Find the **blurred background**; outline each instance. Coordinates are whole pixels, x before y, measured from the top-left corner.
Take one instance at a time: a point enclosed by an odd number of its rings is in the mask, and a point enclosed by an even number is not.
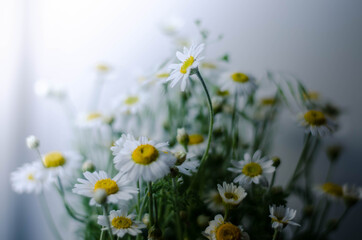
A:
[[[362,63],[362,1],[314,0],[284,1],[220,1],[202,0],[196,1],[72,0],[0,0],[0,108],[1,112],[0,125],[0,175],[3,188],[0,198],[0,239],[51,239],[50,234],[35,195],[17,195],[10,189],[9,176],[18,166],[35,158],[35,154],[26,148],[25,137],[32,133],[41,139],[41,147],[44,151],[70,148],[71,131],[62,108],[59,104],[36,97],[33,86],[36,80],[45,79],[68,90],[71,100],[79,110],[84,110],[89,93],[93,85],[95,66],[99,63],[107,63],[115,70],[103,94],[107,96],[108,92],[121,92],[133,84],[135,74],[140,71],[154,68],[154,63],[170,55],[173,50],[169,37],[162,33],[162,27],[170,20],[181,26],[180,35],[192,41],[200,41],[200,35],[194,22],[199,18],[215,40],[221,33],[224,40],[208,45],[207,56],[213,59],[229,52],[233,66],[258,75],[267,70],[285,71],[300,77],[309,89],[318,91],[324,97],[332,100],[345,111],[341,121],[342,129],[332,138],[327,138],[326,143],[343,143],[344,150],[333,177],[334,182],[362,185],[362,127],[361,89]],[[289,178],[288,169],[294,166],[302,146],[302,129],[295,127],[295,120],[286,114],[281,120],[274,151],[282,158],[285,177],[278,180],[280,184]],[[349,215],[332,239],[362,239],[361,222],[362,207],[360,203]],[[315,170],[316,180],[323,177],[327,160],[325,154],[320,153],[319,164]],[[56,195],[50,205],[55,214],[64,210],[58,207]],[[69,222],[57,218],[58,225],[69,226]],[[65,228],[69,235],[72,240],[71,228]],[[333,211],[337,214],[342,210],[337,208]]]

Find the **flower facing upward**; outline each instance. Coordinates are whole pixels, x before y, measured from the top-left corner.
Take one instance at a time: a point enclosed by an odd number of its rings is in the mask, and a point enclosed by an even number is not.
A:
[[[174,87],[181,79],[181,91],[185,91],[187,83],[187,80],[191,73],[191,70],[196,68],[199,66],[200,62],[203,58],[204,57],[200,57],[200,55],[204,48],[204,44],[201,44],[197,45],[193,44],[190,48],[191,49],[186,49],[188,48],[184,47],[183,53],[179,52],[176,53],[177,58],[182,62],[178,64],[171,64],[169,68],[172,69],[171,75],[167,78],[166,82],[171,81],[171,87]]]
[[[249,240],[249,235],[245,232],[243,230],[241,226],[236,226],[229,222],[225,221],[222,215],[219,214],[215,216],[214,220],[210,221],[208,226],[203,234],[209,239],[212,240]]]
[[[107,195],[107,203],[118,203],[121,201],[126,201],[132,199],[133,195],[137,193],[138,189],[129,185],[130,181],[128,180],[126,176],[119,174],[113,178],[109,178],[106,172],[102,171],[98,172],[94,172],[92,173],[88,172],[82,173],[86,179],[77,178],[80,184],[75,184],[73,191],[74,193],[85,196],[91,198],[90,205],[95,205],[96,203],[94,196],[96,190],[100,189],[104,189]]]
[[[245,184],[249,184],[253,183],[258,184],[262,181],[266,181],[265,173],[271,173],[275,171],[275,167],[273,167],[273,161],[266,157],[261,158],[262,151],[258,150],[254,154],[252,158],[248,153],[244,154],[244,160],[238,161],[231,161],[233,168],[228,168],[229,171],[240,174],[234,179],[235,183]]]
[[[133,214],[128,214],[127,209],[128,208],[120,208],[122,209],[116,211],[114,210],[111,211],[108,217],[111,224],[111,232],[121,238],[126,234],[128,234],[132,236],[136,236],[142,232],[141,229],[146,227],[144,224],[138,221],[135,221],[135,217],[137,217]],[[99,224],[105,228],[109,227],[108,226],[106,216],[100,215],[102,216],[98,216],[98,224]]]
[[[115,167],[128,177],[131,180],[135,180],[141,177],[146,181],[154,181],[167,175],[170,171],[170,167],[172,167],[176,160],[172,155],[166,152],[167,150],[168,143],[158,143],[145,137],[141,137],[137,140],[131,135],[123,134],[120,139],[116,141],[115,146],[110,149],[113,151]]]
[[[78,153],[72,152],[66,152],[54,151],[48,153],[44,155],[42,160],[44,168],[45,168],[45,172],[49,174],[50,177],[55,177],[59,176],[61,177],[67,175],[67,176],[71,176],[80,166],[81,161],[82,157]]]
[[[218,186],[218,191],[224,203],[230,205],[237,205],[245,198],[247,194],[243,188],[239,186],[235,186],[233,183],[229,184],[228,184],[225,182],[223,182],[223,186],[222,187],[219,183]]]
[[[331,121],[322,111],[316,110],[309,110],[299,115],[300,124],[306,128],[306,132],[309,133],[309,132],[314,136],[323,136],[331,134],[336,128],[336,124]]]
[[[273,206],[269,206],[270,214],[269,216],[272,220],[272,228],[281,230],[289,224],[297,226],[301,226],[299,224],[292,221],[295,217],[296,215],[296,210],[288,208],[283,207],[285,206],[280,206],[276,207],[274,204]]]

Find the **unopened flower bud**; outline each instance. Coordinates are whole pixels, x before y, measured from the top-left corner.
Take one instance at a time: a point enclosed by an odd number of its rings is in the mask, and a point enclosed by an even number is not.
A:
[[[280,164],[281,162],[280,158],[275,156],[275,157],[272,158],[273,164],[273,165],[276,169]]]
[[[189,142],[189,136],[184,128],[181,128],[177,129],[177,141],[182,145],[187,145]]]
[[[221,112],[222,110],[223,103],[223,99],[224,98],[220,97],[216,96],[218,97],[213,97],[212,99],[212,103],[213,109],[215,114]]]
[[[174,155],[176,158],[177,159],[175,165],[179,166],[179,165],[183,164],[183,163],[186,159],[187,153],[183,151],[179,151],[180,152],[176,152]]]
[[[197,218],[197,223],[201,228],[205,228],[209,223],[209,217],[204,215],[199,215]]]
[[[27,137],[26,140],[27,147],[30,149],[35,149],[39,147],[40,143],[39,139],[32,135],[31,135]]]
[[[106,203],[107,199],[107,193],[104,189],[101,188],[97,189],[94,193],[94,197],[95,201],[99,204],[103,204]]]
[[[338,159],[340,155],[342,150],[342,146],[338,145],[331,145],[333,146],[329,146],[326,151],[328,157],[331,162],[335,162],[337,159],[338,161]]]
[[[94,172],[95,170],[95,166],[91,160],[88,160],[84,162],[82,166],[82,171],[85,172],[89,171],[90,172]]]
[[[142,219],[142,222],[146,225],[148,225],[150,221],[150,218],[148,213],[144,214],[144,215]]]

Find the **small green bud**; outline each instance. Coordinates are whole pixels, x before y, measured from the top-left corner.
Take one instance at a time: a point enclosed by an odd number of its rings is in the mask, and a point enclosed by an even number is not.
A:
[[[180,152],[176,152],[174,155],[176,158],[177,159],[175,165],[178,166],[182,164],[183,164],[186,159],[187,155],[187,153],[183,151],[178,151]]]
[[[89,171],[90,172],[94,172],[95,170],[95,166],[92,161],[88,160],[84,162],[82,166],[82,171],[85,172]]]
[[[188,145],[189,141],[189,136],[184,128],[181,128],[177,129],[177,140],[180,144],[186,146],[184,145]]]
[[[107,194],[105,190],[100,188],[96,190],[94,194],[94,198],[97,203],[102,205],[102,204],[106,203],[107,199]]]
[[[327,146],[326,152],[328,157],[331,162],[335,162],[339,157],[342,151],[342,146],[338,145],[332,145],[328,147]]]
[[[279,165],[280,165],[281,161],[279,157],[275,156],[276,157],[272,157],[273,165],[276,169]]]

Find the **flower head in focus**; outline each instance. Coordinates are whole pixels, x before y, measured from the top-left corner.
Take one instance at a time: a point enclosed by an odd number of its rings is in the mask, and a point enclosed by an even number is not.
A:
[[[121,174],[117,174],[112,180],[103,170],[98,172],[87,172],[83,173],[85,179],[79,178],[78,179],[79,184],[75,184],[73,191],[74,193],[85,196],[91,198],[90,205],[95,205],[96,203],[94,196],[97,189],[104,189],[107,194],[107,203],[112,203],[116,204],[122,201],[127,201],[133,198],[133,194],[137,194],[138,190],[137,188],[130,186],[130,182],[127,177]]]
[[[136,216],[135,214],[128,214],[128,209],[124,207],[119,210],[115,211],[115,210],[110,211],[109,216],[109,221],[111,224],[111,229],[112,233],[116,235],[121,238],[122,238],[127,234],[132,235],[130,236],[135,236],[142,233],[141,229],[147,227],[142,223],[140,222],[135,220]],[[100,215],[102,216],[98,216],[98,223],[106,229],[108,226],[106,216]]]
[[[115,146],[110,149],[113,151],[115,168],[127,176],[130,180],[135,180],[141,177],[146,181],[154,181],[167,175],[170,171],[170,167],[172,167],[177,159],[171,154],[167,153],[168,142],[157,143],[153,140],[150,140],[146,137],[140,137],[137,141],[131,134],[123,134],[120,139],[116,141]]]
[[[210,221],[209,226],[205,229],[204,236],[211,240],[230,240],[228,239],[235,240],[249,240],[249,235],[245,232],[243,230],[241,226],[237,226],[229,222],[226,222],[222,215],[219,214],[215,216],[214,220]]]
[[[265,182],[266,180],[265,173],[271,173],[275,171],[275,167],[273,165],[273,161],[266,157],[261,158],[262,151],[257,150],[252,157],[247,153],[244,154],[244,160],[238,161],[232,161],[233,168],[228,168],[229,171],[239,174],[234,180],[235,183],[245,184],[249,184],[253,183],[258,184],[262,181]]]
[[[224,203],[230,205],[235,205],[233,206],[240,204],[241,201],[245,198],[247,194],[243,188],[239,186],[236,186],[232,183],[228,184],[225,182],[223,182],[223,185],[218,184],[217,187],[218,187],[218,191]]]
[[[281,230],[289,224],[291,225],[300,226],[299,224],[292,221],[295,217],[296,215],[296,210],[288,208],[283,207],[285,206],[280,206],[276,207],[275,205],[269,207],[270,213],[269,217],[272,219],[272,228],[276,229]]]
[[[177,58],[182,62],[178,64],[171,64],[169,68],[172,69],[171,75],[167,78],[166,82],[171,81],[171,85],[169,86],[174,87],[181,79],[181,91],[185,91],[188,79],[191,73],[191,70],[196,68],[199,66],[200,62],[203,58],[204,57],[200,57],[200,55],[204,48],[204,44],[200,44],[200,45],[193,44],[189,49],[185,47],[184,48],[183,53],[179,52],[176,53]]]

